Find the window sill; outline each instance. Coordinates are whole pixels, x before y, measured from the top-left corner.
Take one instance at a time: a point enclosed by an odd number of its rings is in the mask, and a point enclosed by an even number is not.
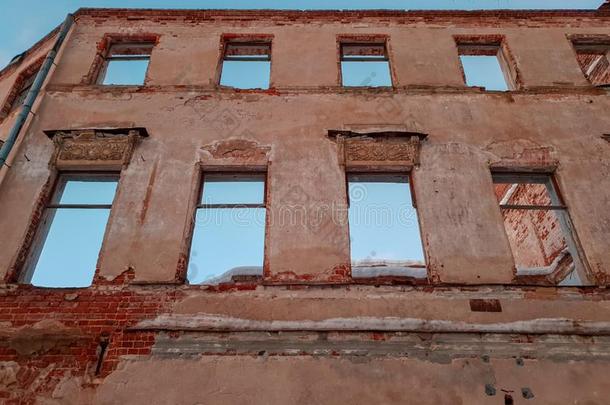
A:
[[[332,285],[333,289],[344,288],[347,292],[354,288],[364,288],[384,286],[393,291],[405,292],[404,287],[419,291],[423,289],[428,292],[437,291],[442,294],[452,290],[459,294],[464,291],[473,292],[480,292],[486,295],[492,292],[507,294],[509,298],[515,299],[514,293],[527,294],[541,294],[541,296],[554,296],[572,299],[576,297],[599,297],[603,300],[610,299],[608,286],[600,285],[555,285],[518,278],[512,283],[505,284],[445,283],[431,283],[426,279],[412,277],[398,273],[394,275],[382,275],[367,277],[352,276],[353,282],[343,283],[282,283],[266,282],[261,278],[249,281],[242,280],[216,285],[190,284],[182,282],[140,282],[125,284],[114,284],[110,285],[94,284],[89,287],[38,287],[28,284],[10,282],[6,283],[0,283],[0,296],[20,291],[24,293],[30,292],[37,293],[44,292],[68,295],[68,300],[73,299],[72,295],[83,293],[93,293],[124,290],[171,289],[204,293],[209,292],[215,293],[222,292],[227,293],[249,291],[260,291],[280,289],[290,289],[296,286],[300,289],[323,289]]]
[[[65,292],[70,292],[85,291],[98,286],[92,285],[84,287],[53,287],[37,286],[29,283],[15,282],[6,282],[4,283],[0,283],[0,290],[14,290],[22,288],[30,290],[44,291]]]
[[[457,94],[501,96],[512,95],[563,94],[592,95],[606,95],[610,90],[610,86],[535,86],[505,91],[488,91],[478,87],[456,86],[443,86],[409,85],[389,87],[362,87],[322,86],[292,86],[272,87],[268,89],[237,89],[232,87],[203,85],[164,85],[124,86],[116,86],[89,84],[73,84],[60,83],[47,85],[46,92],[71,93],[80,93],[87,92],[103,94],[122,93],[148,93],[152,92],[167,93],[186,93],[242,95],[255,94],[265,95],[306,94],[401,94],[407,95],[424,94]]]
[[[234,269],[210,278],[200,283],[186,283],[188,286],[217,287],[221,285],[226,285],[242,283],[260,283],[263,279],[263,267],[255,266],[246,266],[240,267]]]
[[[465,86],[466,89],[470,89],[476,92],[486,93],[491,94],[503,94],[519,92],[520,89],[495,90],[489,90],[485,87],[479,86]]]
[[[277,92],[276,87],[262,88],[239,88],[228,86],[221,85],[217,85],[215,89],[224,92],[238,93],[255,94],[276,94]]]
[[[401,266],[397,265],[395,266],[352,266],[351,274],[353,279],[368,279],[388,277],[401,277],[419,279],[427,279],[427,271],[426,267],[414,266]]]
[[[357,91],[361,91],[365,90],[372,91],[391,92],[395,90],[397,88],[396,87],[392,85],[388,86],[348,86],[340,85],[339,87],[343,90],[348,91],[352,90]]]
[[[114,85],[92,84],[81,84],[79,85],[70,86],[76,89],[92,89],[97,90],[101,92],[130,92],[137,92],[152,87],[148,85]],[[48,90],[52,91],[54,87],[50,87]]]

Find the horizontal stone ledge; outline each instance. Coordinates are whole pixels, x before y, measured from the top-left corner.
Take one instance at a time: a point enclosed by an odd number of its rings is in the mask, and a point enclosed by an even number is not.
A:
[[[472,95],[492,96],[505,98],[518,95],[528,96],[547,95],[606,96],[609,90],[605,87],[569,85],[541,86],[532,86],[518,90],[504,91],[488,91],[481,87],[414,85],[387,87],[353,87],[331,86],[279,86],[267,89],[237,89],[226,87],[217,87],[206,85],[153,85],[141,86],[137,85],[123,86],[101,85],[90,85],[63,83],[57,83],[47,86],[46,91],[50,93],[69,93],[108,94],[112,95],[138,93],[144,94],[157,93],[199,93],[198,96],[204,95],[209,96],[226,96],[226,100],[231,100],[237,95],[270,95],[274,96],[283,95],[308,94],[316,95],[320,94],[343,95],[368,95],[372,94],[381,95],[452,95],[461,96],[465,94]]]
[[[210,355],[287,356],[298,356],[309,355],[319,357],[331,356],[366,357],[414,357],[436,362],[448,362],[456,358],[467,358],[480,357],[485,361],[490,358],[508,358],[551,359],[555,361],[587,360],[610,361],[610,336],[604,336],[548,335],[529,335],[519,338],[514,335],[501,334],[455,333],[446,334],[438,333],[433,334],[390,332],[283,332],[279,333],[259,332],[218,333],[214,332],[172,332],[157,333],[151,353],[154,357],[169,358],[197,358]]]
[[[498,323],[472,323],[460,321],[419,319],[415,318],[377,317],[333,318],[318,321],[304,320],[256,320],[221,316],[210,314],[196,314],[192,315],[176,314],[170,314],[142,321],[127,330],[134,331],[187,331],[248,332],[272,332],[295,331],[330,332],[402,332],[425,333],[482,333],[505,334],[548,334],[571,335],[610,335],[610,322],[582,321],[563,318],[543,318],[528,320]]]

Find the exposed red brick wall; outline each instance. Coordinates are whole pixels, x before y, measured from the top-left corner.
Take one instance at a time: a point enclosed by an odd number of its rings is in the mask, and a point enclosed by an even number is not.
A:
[[[521,267],[540,267],[549,265],[566,247],[566,242],[562,232],[560,224],[556,215],[553,211],[537,210],[511,210],[503,210],[503,215],[507,232],[512,249],[516,264]],[[550,205],[550,200],[544,185],[540,184],[520,184],[515,190],[507,203],[511,204],[534,205]]]
[[[579,52],[577,55],[577,59],[584,73],[593,85],[603,85],[610,84],[610,62],[603,52],[595,53]],[[590,68],[594,65],[594,68]]]
[[[148,355],[155,338],[152,332],[126,332],[125,329],[143,319],[150,318],[161,312],[182,295],[182,291],[172,288],[105,286],[74,290],[64,290],[40,289],[29,286],[20,286],[13,289],[0,290],[0,323],[10,323],[11,327],[0,332],[0,362],[16,362],[19,366],[15,382],[6,387],[0,386],[0,399],[3,404],[33,404],[37,395],[50,393],[65,376],[79,376],[91,379],[95,376],[100,340],[106,337],[109,341],[99,376],[105,376],[117,366],[119,355]]]
[[[296,21],[302,22],[307,20],[318,23],[324,20],[343,23],[356,22],[366,18],[374,19],[401,18],[407,19],[402,23],[413,23],[425,21],[456,23],[463,25],[486,25],[495,24],[504,26],[513,24],[520,20],[525,20],[531,24],[546,24],[556,26],[559,18],[564,17],[575,23],[582,23],[589,24],[588,17],[592,18],[609,16],[605,9],[593,10],[438,10],[351,10],[347,11],[327,10],[309,10],[305,11],[291,10],[184,10],[108,9],[98,8],[94,9],[82,8],[75,14],[77,18],[84,17],[90,17],[101,23],[111,18],[127,19],[131,21],[144,20],[166,24],[177,21],[196,22],[216,20],[235,21],[246,21],[250,19],[272,19]]]
[[[19,278],[26,262],[29,253],[38,231],[39,226],[44,214],[46,205],[51,193],[52,187],[55,181],[55,172],[47,181],[43,187],[37,199],[36,205],[29,222],[30,224],[24,237],[22,245],[17,255],[15,262],[10,270],[6,273],[5,281],[16,282]]]
[[[32,63],[19,73],[10,91],[6,97],[3,104],[0,110],[0,122],[10,113],[13,107],[13,104],[16,100],[18,95],[27,79],[36,74],[40,69],[45,59],[46,58],[42,57]]]

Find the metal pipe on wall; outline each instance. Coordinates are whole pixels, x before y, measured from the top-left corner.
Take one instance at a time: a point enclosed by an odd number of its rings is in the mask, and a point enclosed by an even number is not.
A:
[[[63,23],[57,38],[53,47],[48,53],[28,93],[23,106],[5,142],[0,149],[0,170],[4,165],[10,154],[22,128],[25,123],[35,101],[47,77],[49,71],[54,63],[55,58],[74,21],[74,16],[69,13]]]

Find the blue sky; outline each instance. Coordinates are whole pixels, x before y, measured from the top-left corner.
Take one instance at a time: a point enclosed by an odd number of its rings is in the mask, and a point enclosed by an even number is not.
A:
[[[350,245],[352,262],[366,260],[377,260],[416,261],[424,264],[424,258],[416,210],[412,206],[411,192],[406,176],[401,182],[393,182],[381,180],[373,181],[367,181],[349,180],[349,195],[350,199],[349,214]]]
[[[498,59],[496,56],[481,56],[483,55],[472,56],[462,55],[460,58],[464,71],[466,79],[466,84],[469,86],[475,86],[484,87],[488,90],[504,91],[509,90]]]
[[[604,1],[600,0],[374,0],[215,0],[45,0],[2,0],[2,13],[0,19],[0,36],[4,39],[0,44],[0,67],[5,66],[13,56],[24,51],[61,22],[67,13],[72,12],[81,7],[124,7],[147,8],[237,8],[241,9],[256,8],[305,9],[364,9],[368,8],[389,9],[450,9],[545,8],[596,8]]]
[[[222,275],[226,272],[239,267],[248,267],[256,274],[262,275],[264,249],[266,208],[201,208],[197,210],[187,275],[189,283],[196,284]],[[250,176],[246,179],[240,179],[233,176],[207,174],[205,178],[200,202],[206,204],[264,204],[264,195],[265,189],[264,176]]]
[[[99,251],[110,212],[108,208],[61,208],[47,210],[47,219],[51,221],[48,233],[30,282],[35,286],[58,287],[68,285],[74,287],[85,287],[91,284],[95,270]],[[118,184],[116,179],[101,180],[96,181],[88,181],[68,180],[58,202],[60,204],[112,204]]]

